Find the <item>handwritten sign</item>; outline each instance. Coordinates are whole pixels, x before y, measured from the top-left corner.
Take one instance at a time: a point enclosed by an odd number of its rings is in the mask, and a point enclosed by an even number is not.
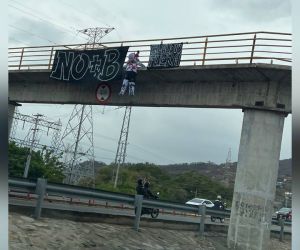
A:
[[[51,73],[50,78],[58,80],[73,82],[96,82],[103,81],[105,82],[117,79],[122,79],[124,61],[129,47],[125,45],[125,47],[110,48],[97,50],[60,50],[56,51],[53,65]]]
[[[150,55],[148,64],[148,68],[165,68],[178,67],[180,63],[182,51],[182,43],[176,43],[174,44],[167,44],[151,45]]]

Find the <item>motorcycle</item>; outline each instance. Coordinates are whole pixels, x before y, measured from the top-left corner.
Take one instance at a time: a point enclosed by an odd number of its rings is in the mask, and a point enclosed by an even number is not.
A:
[[[223,216],[211,216],[211,221],[214,222],[218,219],[218,221],[219,219],[221,223],[224,223],[225,221],[225,217]],[[223,204],[225,205],[220,205],[216,207],[216,206],[213,207],[214,209],[219,210],[225,210],[225,207],[226,203]]]
[[[145,215],[149,215],[150,214],[152,218],[157,218],[159,214],[159,209],[157,208],[142,207],[141,216],[145,214]],[[158,199],[159,198],[158,194],[159,196],[159,191],[154,199]],[[135,215],[137,211],[137,207],[135,207]]]

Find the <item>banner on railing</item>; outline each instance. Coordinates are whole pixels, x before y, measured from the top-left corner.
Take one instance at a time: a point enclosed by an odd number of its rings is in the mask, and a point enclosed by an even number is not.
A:
[[[150,55],[149,59],[148,68],[167,68],[178,67],[180,63],[182,51],[182,48],[183,44],[181,43],[174,43],[172,44],[167,44],[151,45]]]
[[[52,69],[50,74],[50,78],[58,80],[73,82],[96,82],[103,81],[105,82],[118,79],[122,79],[123,73],[123,66],[127,52],[129,47],[125,46],[123,47],[118,47],[105,49],[89,50],[60,50],[56,51],[55,55]]]

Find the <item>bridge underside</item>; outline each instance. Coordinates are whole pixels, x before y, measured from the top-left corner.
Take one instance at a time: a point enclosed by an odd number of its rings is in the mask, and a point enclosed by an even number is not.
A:
[[[291,113],[291,67],[268,64],[238,64],[230,65],[195,66],[188,66],[171,69],[151,70],[140,70],[137,77],[135,96],[128,96],[127,92],[123,97],[118,95],[121,86],[122,80],[114,81],[106,83],[111,88],[111,97],[103,104],[108,105],[117,106],[180,107],[219,108],[260,108],[266,110],[276,110]],[[24,103],[81,104],[101,105],[96,98],[96,91],[97,87],[100,83],[88,83],[82,84],[58,81],[49,78],[50,70],[24,70],[20,71],[9,71],[9,100]]]

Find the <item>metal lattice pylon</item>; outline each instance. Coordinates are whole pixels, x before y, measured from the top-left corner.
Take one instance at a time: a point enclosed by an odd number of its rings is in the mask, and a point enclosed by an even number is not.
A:
[[[57,129],[56,127],[55,131],[52,136],[51,140],[51,144],[50,148],[52,149],[54,154],[56,155],[60,152],[58,152],[60,141],[61,132],[62,128],[62,124],[60,119],[59,118],[57,125]]]
[[[75,105],[68,122],[66,127],[61,138],[60,145],[60,149],[64,155],[64,167],[65,165],[64,173],[66,177],[64,180],[64,183],[71,184],[77,184],[83,178],[91,178],[94,182],[94,154],[93,131],[93,124],[92,105]]]
[[[92,105],[75,105],[75,106],[69,120],[66,128],[61,139],[61,143],[65,161],[65,173],[66,177],[64,182],[70,184],[78,184],[81,179],[89,177],[95,186],[94,157],[93,126],[93,112]],[[88,36],[88,42],[84,45],[85,49],[90,48],[103,47],[100,43],[101,39],[115,28],[103,28],[98,27],[94,28],[88,28],[78,31]],[[66,141],[71,135],[71,142]]]
[[[128,137],[129,129],[131,113],[131,106],[126,106],[124,115],[122,125],[121,131],[118,143],[117,151],[115,159],[115,164],[117,168],[114,182],[114,187],[116,188],[118,180],[119,170],[120,166],[123,164],[124,164],[126,156],[126,152],[128,141],[127,143]]]
[[[12,124],[12,128],[9,136],[9,139],[11,142],[12,138],[15,138],[17,128],[18,124],[18,120],[16,119],[15,118],[17,112],[18,114],[18,107],[15,107],[15,110]]]
[[[231,161],[231,148],[229,148],[229,149],[226,160],[225,167],[229,168],[229,166],[230,168],[232,164]]]
[[[61,129],[61,125],[60,121],[58,122],[50,122],[43,118],[42,119],[43,115],[39,114],[33,115],[34,116],[25,115],[15,112],[14,117],[14,123],[17,124],[17,120],[23,121],[23,128],[25,123],[32,124],[27,134],[24,139],[20,139],[13,137],[11,137],[15,135],[15,127],[10,139],[10,141],[14,141],[14,142],[22,147],[28,147],[29,151],[25,165],[23,177],[27,179],[29,171],[31,161],[32,153],[34,149],[41,149],[48,148],[53,150],[57,150],[57,146],[51,147],[39,143],[41,138],[41,133],[39,133],[44,131],[39,127],[47,128],[47,136],[50,130],[55,131],[54,134]]]
[[[104,46],[100,44],[102,38],[114,29],[115,28],[110,28],[104,27],[106,28],[98,27],[94,27],[92,28],[88,28],[80,30],[78,31],[81,33],[88,36],[88,40],[86,44],[85,43],[85,48],[91,48],[100,47],[104,47]]]

